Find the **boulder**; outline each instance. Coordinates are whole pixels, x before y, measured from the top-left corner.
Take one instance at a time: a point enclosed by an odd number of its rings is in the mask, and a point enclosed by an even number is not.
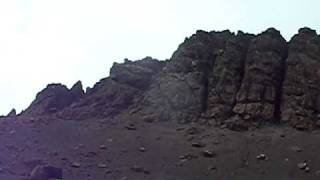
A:
[[[43,165],[37,165],[32,171],[30,175],[30,180],[49,180],[51,179],[62,180],[63,173],[61,168],[53,167],[55,166]]]

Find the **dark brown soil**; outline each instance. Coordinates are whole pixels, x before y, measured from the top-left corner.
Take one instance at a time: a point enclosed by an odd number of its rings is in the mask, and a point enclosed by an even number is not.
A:
[[[0,180],[18,180],[27,179],[33,168],[41,163],[63,169],[63,180],[190,180],[210,180],[214,179],[225,180],[235,179],[240,180],[306,180],[320,180],[320,131],[302,132],[286,127],[266,127],[252,131],[238,132],[206,126],[192,125],[178,125],[173,122],[155,122],[151,123],[139,121],[126,122],[119,120],[98,120],[74,121],[54,120],[39,122],[21,119],[7,118],[0,121]],[[298,164],[307,161],[310,172],[299,169]],[[266,158],[256,159],[260,154],[265,154]]]

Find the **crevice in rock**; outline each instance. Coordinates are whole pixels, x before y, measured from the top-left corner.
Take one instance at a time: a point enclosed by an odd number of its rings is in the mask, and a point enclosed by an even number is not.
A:
[[[208,102],[209,88],[209,82],[210,70],[212,69],[213,63],[209,62],[205,64],[203,68],[204,71],[203,72],[202,78],[203,86],[203,90],[201,100],[201,109],[202,113],[207,111],[208,104],[207,100]]]
[[[280,78],[280,82],[276,90],[276,95],[274,105],[275,106],[274,111],[274,122],[275,122],[279,123],[281,118],[281,108],[283,92],[283,84],[285,79],[287,68],[288,49],[288,45],[285,50],[285,54],[283,58],[282,59],[281,63]]]
[[[237,103],[237,95],[240,90],[241,87],[244,79],[246,68],[246,62],[248,54],[249,48],[251,44],[251,42],[249,42],[245,48],[243,48],[244,53],[243,54],[241,58],[242,58],[240,67],[239,72],[240,76],[239,80],[240,79],[237,87],[235,88],[237,88],[236,92],[236,96],[232,105],[232,109],[234,108]]]

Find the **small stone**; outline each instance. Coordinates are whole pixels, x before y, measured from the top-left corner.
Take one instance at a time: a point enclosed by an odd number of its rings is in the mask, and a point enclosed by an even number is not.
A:
[[[62,179],[62,176],[63,172],[61,168],[53,167],[54,166],[42,165],[37,165],[32,171],[30,174],[30,179],[32,180],[36,180],[53,179]]]
[[[202,155],[207,158],[210,158],[215,157],[216,154],[209,150],[206,150],[202,152]]]
[[[184,160],[184,159],[189,160],[193,159],[198,157],[198,156],[190,154],[187,154],[179,156],[179,159]]]
[[[191,127],[187,129],[186,132],[188,134],[193,135],[201,133],[200,132],[198,128],[194,127]]]
[[[146,148],[144,147],[140,147],[139,150],[141,152],[145,152],[146,150]]]
[[[296,146],[292,146],[294,147],[291,147],[291,151],[292,150],[296,152],[302,152],[303,151],[302,148]]]
[[[188,159],[184,156],[186,155],[183,155],[179,156],[179,159]]]
[[[283,132],[282,134],[281,132],[280,137],[285,137],[286,136]]]
[[[110,174],[112,171],[111,170],[107,168],[105,171],[106,174]]]
[[[126,125],[125,128],[128,130],[136,130],[137,129],[134,124],[128,124],[130,125]]]
[[[267,160],[267,158],[265,154],[259,154],[256,158],[256,159],[261,160]]]
[[[311,168],[307,167],[303,170],[306,172],[310,172],[310,169]]]
[[[212,171],[217,169],[217,167],[215,166],[209,166],[208,169],[208,171]]]
[[[99,165],[98,163],[98,168],[107,168],[107,165],[102,163],[100,163]]]
[[[99,148],[105,150],[103,149],[107,149],[107,146],[105,145],[100,145]]]
[[[247,115],[244,116],[244,120],[248,120],[252,117],[251,116],[247,114]]]
[[[200,142],[193,142],[192,145],[192,147],[202,148],[205,147],[205,144]]]
[[[307,163],[305,162],[301,163],[298,163],[297,165],[299,169],[303,170],[307,167]]]
[[[71,165],[71,167],[78,168],[82,167],[81,166],[81,164],[77,162],[73,162]]]

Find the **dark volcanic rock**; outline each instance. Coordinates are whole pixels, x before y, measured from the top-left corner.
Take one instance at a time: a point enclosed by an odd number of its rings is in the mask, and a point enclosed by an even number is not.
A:
[[[320,70],[320,40],[315,31],[308,28],[303,28],[299,30],[299,34],[295,35],[291,40],[289,46],[289,53],[287,61],[287,70],[283,87],[282,117],[282,121],[291,124],[291,125],[300,129],[307,129],[312,128],[319,119],[320,109]]]
[[[138,61],[131,61],[127,60],[122,64],[115,63],[111,69],[110,73],[110,77],[100,80],[94,87],[89,89],[87,93],[83,99],[64,110],[61,114],[62,117],[70,119],[82,119],[90,117],[96,117],[100,118],[105,117],[112,117],[129,108],[143,93],[150,85],[153,78],[163,67],[165,62],[159,61],[150,57],[148,57]]]
[[[235,103],[237,93],[239,90],[244,73],[244,66],[248,48],[250,43],[254,36],[249,34],[245,34],[240,31],[236,36],[227,41],[225,49],[220,51],[213,64],[209,71],[208,78],[208,87],[207,110],[207,117],[214,118],[218,120],[226,118],[231,115],[232,109]]]
[[[219,32],[211,32],[197,31],[197,33],[186,39],[179,47],[158,77],[152,85],[142,101],[140,108],[143,112],[144,119],[165,120],[176,120],[179,122],[188,122],[197,120],[202,113],[206,111],[207,87],[207,83],[208,73],[217,56],[225,47],[226,41],[234,36],[231,32],[227,31]]]
[[[30,175],[30,180],[44,180],[57,179],[62,180],[63,173],[61,168],[53,167],[54,166],[42,165],[37,165],[32,171]]]
[[[157,60],[151,58],[151,57],[147,57],[139,61],[127,61],[123,64],[115,63],[114,64],[110,71],[110,78],[115,81],[122,84],[126,84],[139,89],[143,89],[149,86],[150,84],[151,77],[162,69],[164,63]]]
[[[72,99],[78,100],[79,98],[83,97],[84,93],[85,95],[81,81],[79,81],[75,83],[70,90],[70,96],[72,96]]]
[[[271,28],[254,38],[250,45],[245,62],[245,69],[241,87],[237,95],[236,104],[233,110],[236,114],[238,114],[246,120],[262,121],[267,120],[269,121],[277,118],[279,113],[277,109],[278,107],[278,99],[281,92],[282,81],[284,72],[284,63],[287,56],[287,44],[284,38],[280,34],[280,32],[272,28]]]
[[[245,130],[257,127],[265,123],[284,122],[300,129],[309,129],[320,126],[320,84],[320,42],[319,37],[315,31],[307,28],[300,29],[298,34],[288,43],[275,28],[271,28],[260,34],[256,35],[239,32],[235,35],[229,31],[215,32],[198,31],[180,45],[168,61],[159,61],[150,57],[137,61],[131,61],[126,58],[124,63],[115,63],[110,71],[110,76],[101,80],[84,93],[80,82],[76,83],[70,90],[60,84],[52,84],[38,94],[36,99],[23,114],[43,115],[55,112],[64,119],[111,118],[118,116],[130,119],[141,119],[147,122],[173,120],[182,123],[197,121],[214,124],[236,130]]]
[[[7,115],[6,117],[14,117],[18,114],[16,114],[16,110],[13,108]]]
[[[70,90],[64,85],[60,84],[50,84],[43,90],[39,93],[37,94],[36,98],[31,104],[22,114],[27,115],[40,115],[51,114],[61,110],[82,98],[84,91],[83,93],[81,82],[77,82]]]

